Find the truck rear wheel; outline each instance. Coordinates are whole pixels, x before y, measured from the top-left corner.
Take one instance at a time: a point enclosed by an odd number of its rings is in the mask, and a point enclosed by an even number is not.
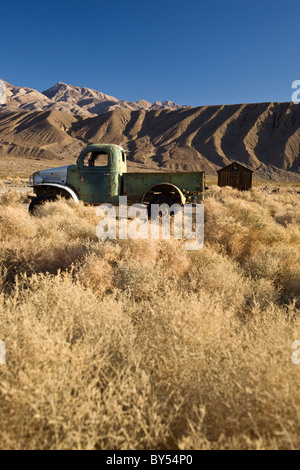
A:
[[[177,202],[175,199],[168,195],[165,195],[161,194],[156,196],[149,202],[147,210],[148,210],[148,217],[151,218],[159,218],[161,213],[162,216],[167,215],[168,209],[169,208],[164,208],[160,211],[158,212],[156,207],[152,207],[155,205],[161,205],[165,204],[170,207],[171,206]]]

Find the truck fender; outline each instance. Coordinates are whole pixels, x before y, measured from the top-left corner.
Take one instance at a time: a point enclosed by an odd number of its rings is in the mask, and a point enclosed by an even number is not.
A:
[[[77,194],[73,189],[66,185],[55,183],[41,183],[39,184],[34,185],[31,187],[36,188],[46,186],[54,187],[55,188],[62,189],[68,193],[69,193],[75,202],[79,202],[79,198]]]
[[[142,197],[141,204],[143,204],[146,196],[149,192],[150,191],[154,190],[156,187],[167,186],[168,186],[173,189],[177,192],[180,198],[180,202],[184,205],[186,201],[186,198],[182,192],[178,187],[171,183],[167,183],[161,182],[163,183],[156,184],[146,190]]]

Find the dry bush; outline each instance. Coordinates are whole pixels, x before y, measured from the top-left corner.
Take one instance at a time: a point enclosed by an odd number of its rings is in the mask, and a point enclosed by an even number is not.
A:
[[[78,263],[78,278],[82,285],[91,287],[95,293],[99,294],[100,296],[112,289],[114,284],[113,266],[115,263],[121,250],[119,246],[99,241],[98,246],[93,247],[93,253],[86,256],[84,260]]]
[[[2,194],[1,193],[0,200],[1,205],[14,205],[20,202],[22,198],[21,194],[13,189],[9,189],[8,191]]]
[[[205,248],[197,251],[186,252],[184,240],[113,240],[101,241],[96,238],[96,209],[67,201],[46,204],[39,209],[39,217],[30,217],[20,202],[12,200],[0,208],[0,339],[6,342],[7,366],[0,366],[0,419],[5,425],[0,430],[0,448],[15,449],[300,449],[300,424],[298,378],[299,368],[291,362],[292,342],[300,338],[299,307],[300,292],[299,239],[299,196],[287,188],[273,195],[256,188],[247,193],[213,187],[206,202]]]
[[[37,225],[34,220],[30,217],[29,213],[25,212],[23,207],[19,206],[10,205],[8,206],[0,206],[0,225],[1,223],[0,239],[1,241],[5,240],[9,240],[15,237],[16,239],[21,238],[22,240],[26,239],[35,238],[37,231]]]
[[[268,279],[278,285],[278,289],[283,288],[286,302],[296,296],[299,300],[300,292],[299,288],[300,264],[300,237],[299,214],[300,196],[296,193],[289,193],[287,189],[281,193],[271,194],[266,194],[256,188],[248,193],[241,193],[236,190],[225,188],[224,191],[216,191],[206,204],[206,240],[218,250],[224,250],[232,258],[238,261],[242,266],[244,270],[248,270],[252,275]],[[293,217],[289,217],[289,224],[285,215],[285,224],[278,220],[278,213],[283,214],[291,208],[286,209],[287,205],[293,207]]]

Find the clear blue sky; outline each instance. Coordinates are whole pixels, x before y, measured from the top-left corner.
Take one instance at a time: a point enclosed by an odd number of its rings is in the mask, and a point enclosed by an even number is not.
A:
[[[121,99],[133,101],[144,99],[150,101],[166,99],[193,106],[250,102],[279,101],[291,101],[291,83],[300,78],[299,41],[300,0],[212,0],[206,1],[180,0],[100,0],[70,1],[12,0],[1,4],[0,36],[1,44],[0,78],[18,86],[27,86],[42,91],[60,81],[75,85],[93,88]]]

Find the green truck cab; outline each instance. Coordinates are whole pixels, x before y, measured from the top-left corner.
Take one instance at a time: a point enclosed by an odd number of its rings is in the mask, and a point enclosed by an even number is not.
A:
[[[151,214],[151,204],[194,203],[203,201],[204,193],[204,172],[193,172],[171,173],[167,172],[139,173],[127,173],[127,163],[126,152],[121,146],[112,144],[90,144],[82,150],[76,164],[37,172],[30,176],[30,184],[35,194],[28,209],[32,213],[38,205],[50,200],[54,200],[59,196],[69,198],[89,204],[97,205],[104,203],[118,204],[120,196],[127,196],[128,204],[138,203],[147,204]]]

